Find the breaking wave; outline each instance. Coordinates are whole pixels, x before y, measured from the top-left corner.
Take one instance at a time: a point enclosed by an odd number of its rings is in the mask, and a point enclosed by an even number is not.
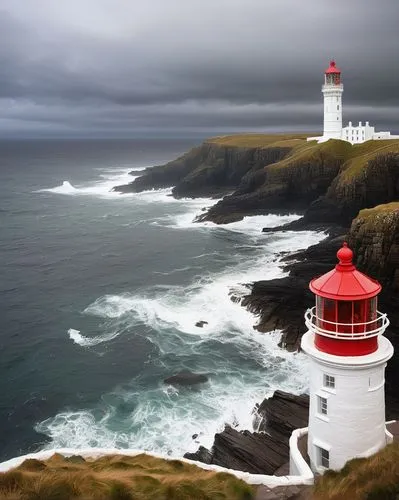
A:
[[[281,332],[260,333],[253,328],[256,318],[239,304],[241,298],[249,292],[248,283],[282,277],[286,274],[281,266],[281,254],[305,248],[322,240],[326,235],[310,231],[261,233],[262,227],[276,227],[300,218],[297,214],[255,216],[224,226],[218,226],[210,222],[194,223],[195,217],[215,203],[214,199],[173,199],[170,189],[151,190],[126,196],[111,191],[112,187],[133,180],[126,171],[101,173],[101,180],[80,186],[64,181],[60,186],[42,191],[71,196],[84,195],[119,198],[133,203],[159,205],[162,209],[143,222],[167,228],[176,235],[182,230],[212,234],[229,244],[211,251],[200,249],[190,258],[192,264],[158,273],[161,285],[145,286],[136,292],[104,294],[88,305],[81,313],[88,321],[97,319],[106,331],[93,337],[84,336],[80,330],[70,328],[67,335],[76,345],[89,351],[98,345],[112,342],[122,331],[133,330],[152,345],[153,350],[139,375],[103,395],[94,408],[63,411],[37,425],[36,430],[49,436],[51,440],[47,447],[127,447],[177,455],[197,449],[199,445],[211,446],[215,434],[227,423],[239,429],[252,428],[254,405],[279,388],[296,394],[307,390],[308,385],[306,357],[300,353],[289,353],[277,347]],[[184,368],[208,375],[209,381],[197,390],[167,386],[161,382],[168,375]],[[177,285],[164,284],[176,273],[181,273],[181,280]]]
[[[270,279],[285,276],[280,264],[281,252],[294,251],[319,242],[326,235],[308,231],[299,233],[287,232],[260,234],[258,229],[266,225],[278,225],[295,217],[262,216],[230,225],[227,231],[242,233],[250,237],[251,257],[244,259],[239,247],[226,268],[218,273],[200,275],[190,283],[179,286],[160,286],[148,287],[140,293],[102,296],[86,307],[82,314],[100,318],[117,331],[120,323],[144,326],[145,337],[156,347],[157,357],[148,360],[145,371],[125,385],[104,396],[96,409],[63,412],[39,424],[35,429],[49,436],[52,440],[48,447],[81,446],[133,447],[180,456],[188,451],[194,451],[200,445],[211,447],[214,435],[227,423],[239,429],[252,428],[254,405],[278,389],[300,394],[308,389],[307,357],[300,353],[289,353],[278,347],[280,331],[263,334],[253,329],[255,317],[237,302],[231,300],[231,293],[238,298],[249,292],[246,284],[259,279]],[[163,374],[172,373],[183,366],[209,375],[209,382],[199,390],[178,389],[162,384]],[[80,345],[89,348],[98,340],[85,338],[78,331],[70,329],[69,336]],[[200,253],[192,258],[194,262],[209,256]],[[112,341],[112,337],[100,336],[101,342]],[[195,324],[200,321],[206,321],[201,328]],[[154,382],[154,373],[159,372],[159,379]],[[207,223],[201,230],[209,230]]]
[[[75,343],[83,347],[91,347],[111,340],[117,337],[120,333],[118,331],[103,335],[94,337],[86,337],[81,334],[79,330],[71,329],[68,330],[68,335],[71,340]]]

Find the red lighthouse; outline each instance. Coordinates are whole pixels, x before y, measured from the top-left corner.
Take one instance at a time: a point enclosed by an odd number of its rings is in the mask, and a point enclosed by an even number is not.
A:
[[[307,326],[315,330],[315,346],[320,350],[333,355],[346,356],[359,356],[369,354],[377,350],[378,346],[378,337],[382,327],[386,328],[389,324],[386,315],[377,311],[377,296],[381,290],[381,285],[356,269],[352,262],[353,254],[352,250],[344,243],[342,248],[337,252],[338,263],[334,269],[320,277],[313,279],[309,286],[311,290],[316,296],[316,307],[307,312],[306,317]]]
[[[321,473],[327,468],[340,469],[351,458],[371,455],[383,447],[390,440],[385,425],[384,375],[386,364],[393,354],[393,347],[389,340],[382,335],[389,324],[387,316],[377,310],[377,296],[382,289],[379,283],[357,270],[353,262],[353,251],[344,243],[337,253],[338,263],[335,268],[323,275],[312,280],[309,286],[316,297],[316,306],[306,311],[305,320],[308,331],[302,338],[301,345],[309,358],[310,378],[310,401],[308,435],[308,452],[312,468],[316,472]]]

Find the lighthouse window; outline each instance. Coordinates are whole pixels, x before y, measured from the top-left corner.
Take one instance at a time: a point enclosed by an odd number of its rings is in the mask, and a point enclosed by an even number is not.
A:
[[[320,414],[327,415],[327,399],[320,396],[316,396],[318,397],[318,410]]]
[[[324,386],[328,388],[335,388],[335,377],[334,377],[330,375],[324,374]]]
[[[329,467],[329,451],[322,448],[319,448],[320,452],[320,465],[328,469]]]
[[[337,110],[339,110],[339,105],[337,105]]]

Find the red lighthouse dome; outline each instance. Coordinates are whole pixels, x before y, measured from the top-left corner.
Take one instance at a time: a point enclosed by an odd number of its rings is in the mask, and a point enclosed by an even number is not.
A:
[[[336,65],[335,61],[331,59],[330,64],[330,65],[325,71],[325,84],[330,85],[340,85],[341,83],[341,71]]]
[[[316,307],[308,310],[305,316],[308,328],[315,333],[315,347],[325,353],[342,356],[359,356],[369,354],[377,350],[378,346],[378,335],[383,332],[388,325],[387,315],[377,312],[377,296],[382,288],[379,283],[357,270],[352,261],[354,252],[344,243],[337,253],[338,263],[333,270],[311,281],[309,286],[311,291],[316,295]]]

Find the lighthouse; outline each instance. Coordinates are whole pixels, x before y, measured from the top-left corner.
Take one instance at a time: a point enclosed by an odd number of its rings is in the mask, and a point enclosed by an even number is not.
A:
[[[329,66],[325,71],[324,79],[324,83],[322,86],[322,91],[324,98],[324,110],[323,133],[324,140],[333,139],[341,139],[342,131],[342,103],[343,85],[341,81],[341,72],[333,59]]]
[[[315,306],[305,312],[305,320],[308,330],[302,339],[301,346],[310,359],[310,401],[308,435],[308,453],[312,470],[317,473],[322,473],[327,469],[340,469],[352,458],[369,456],[384,447],[387,442],[385,415],[384,375],[386,364],[393,354],[393,348],[390,342],[383,334],[389,323],[387,316],[377,310],[377,297],[381,290],[379,283],[357,270],[353,262],[353,251],[344,243],[337,253],[338,263],[331,271],[310,281],[310,289],[315,295]]]
[[[331,60],[329,66],[324,72],[324,82],[322,86],[322,92],[324,99],[324,107],[323,136],[308,137],[306,141],[312,141],[317,140],[318,143],[322,143],[332,139],[340,139],[355,144],[362,143],[369,140],[384,140],[399,139],[399,135],[393,135],[388,131],[384,131],[376,132],[374,127],[367,120],[364,125],[361,121],[357,125],[353,125],[351,120],[346,127],[342,127],[342,101],[343,87],[341,75],[341,71],[336,65],[335,61]]]

